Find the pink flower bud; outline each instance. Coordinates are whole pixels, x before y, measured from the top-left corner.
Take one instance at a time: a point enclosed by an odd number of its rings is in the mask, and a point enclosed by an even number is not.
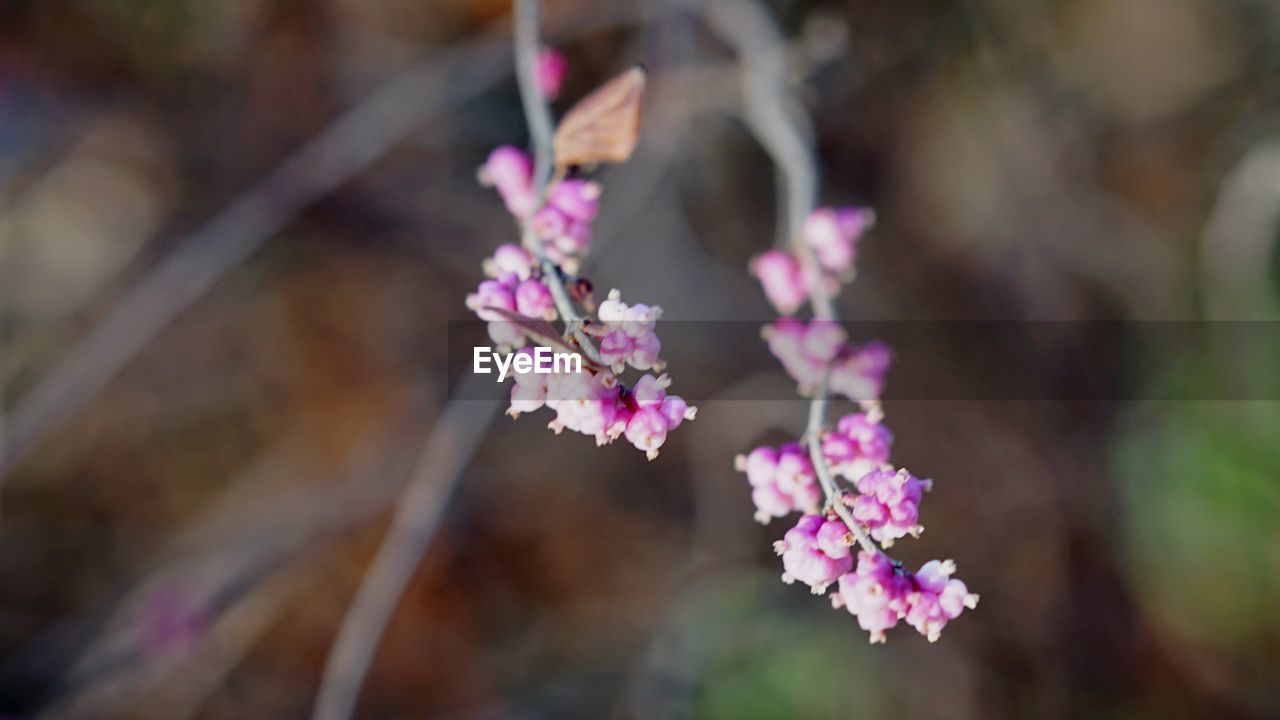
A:
[[[528,317],[552,320],[557,316],[554,299],[549,288],[539,280],[528,279],[521,282],[517,287],[514,293],[516,305],[519,313]]]
[[[786,533],[783,540],[775,544],[775,549],[783,558],[784,569],[783,580],[789,583],[797,580],[809,586],[815,594],[822,594],[827,587],[852,568],[852,557],[847,546],[843,546],[834,556],[825,551],[818,538],[820,533],[829,538],[836,533],[847,533],[848,529],[841,524],[833,530],[824,530],[825,525],[839,521],[828,521],[817,515],[805,515],[798,521],[797,525]]]
[[[762,446],[754,449],[746,456],[739,456],[738,469],[746,472],[749,484],[754,487],[773,484],[778,461],[778,451],[771,447]]]
[[[859,552],[856,571],[842,575],[839,579],[838,588],[832,600],[834,606],[842,607],[857,617],[860,627],[870,633],[870,640],[873,644],[885,642],[885,632],[894,627],[907,611],[908,597],[912,591],[911,581],[905,574],[895,568],[892,562],[881,553]]]
[[[862,476],[857,482],[857,488],[860,494],[853,502],[852,514],[857,521],[867,527],[872,537],[888,547],[897,539],[908,535],[917,536],[923,528],[918,524],[918,507],[923,491],[930,487],[930,481],[920,479],[905,470],[886,469],[872,471]]]
[[[979,599],[978,595],[970,593],[963,581],[949,578],[955,572],[955,564],[949,560],[940,562],[935,560],[925,564],[913,577],[914,592],[907,597],[908,606],[904,616],[906,621],[932,642],[936,641],[947,622],[959,616],[965,608],[975,608]]]
[[[650,374],[644,374],[636,383],[632,391],[632,395],[636,403],[642,407],[658,406],[666,399],[666,389],[670,384],[670,379],[665,375],[656,377]]]
[[[492,270],[491,275],[498,276],[513,274],[522,280],[530,278],[535,264],[534,258],[526,249],[512,243],[500,244],[489,262],[488,268]]]
[[[795,313],[808,298],[808,292],[800,264],[792,255],[782,250],[774,249],[757,256],[751,263],[750,270],[760,281],[767,298],[781,314],[788,315]]]
[[[539,89],[547,100],[553,100],[559,95],[568,67],[567,61],[563,54],[554,48],[544,48],[537,54],[535,72]]]
[[[592,231],[589,223],[576,221],[570,221],[560,234],[552,239],[557,250],[566,256],[576,256],[585,254],[590,248],[592,237]]]
[[[661,364],[659,357],[662,345],[656,334],[651,331],[632,340],[633,348],[629,360],[630,365],[639,370],[647,370],[655,368]]]
[[[803,239],[814,251],[820,265],[829,272],[840,274],[848,273],[853,267],[856,256],[856,242],[874,222],[874,213],[868,209],[858,208],[821,208],[816,210],[806,219],[802,232]]]
[[[632,339],[621,330],[612,330],[600,338],[599,353],[602,361],[611,366],[621,365],[631,356],[633,349]]]
[[[822,441],[823,456],[833,471],[855,481],[869,472],[889,463],[891,446],[893,439],[892,433],[882,424],[870,420],[867,413],[857,413],[844,416],[838,422],[836,430],[825,435]]]
[[[588,223],[596,218],[601,192],[600,186],[595,182],[577,179],[567,179],[556,184],[549,193],[547,203],[549,207],[553,207],[572,220]]]
[[[557,208],[546,205],[534,215],[533,224],[534,229],[538,236],[545,241],[553,241],[565,234],[571,222],[570,218]]]
[[[516,311],[516,303],[512,286],[497,280],[487,280],[480,283],[475,293],[468,295],[465,302],[467,307],[476,312],[481,319],[492,321],[500,321],[505,318],[501,315],[487,308],[495,308],[510,311]]]
[[[518,218],[523,218],[535,210],[537,203],[537,195],[532,182],[533,166],[532,159],[525,153],[511,146],[500,146],[492,151],[486,162],[480,169],[478,175],[481,184],[495,188],[503,199],[508,211]]]
[[[635,412],[627,423],[625,433],[628,440],[639,449],[645,451],[650,461],[658,456],[658,449],[664,444],[668,430],[668,423],[659,406],[645,406]]]
[[[675,430],[684,420],[692,418],[696,408],[690,408],[682,397],[675,395],[668,395],[662,402],[660,410],[667,423],[668,430]]]
[[[892,354],[887,345],[876,340],[858,347],[846,349],[832,366],[829,377],[829,387],[832,392],[856,401],[867,401],[878,400],[882,394],[887,373],[891,364]]]
[[[829,557],[836,558],[849,557],[851,553],[852,534],[847,525],[842,520],[829,520],[820,527],[816,536],[816,541],[819,549]]]

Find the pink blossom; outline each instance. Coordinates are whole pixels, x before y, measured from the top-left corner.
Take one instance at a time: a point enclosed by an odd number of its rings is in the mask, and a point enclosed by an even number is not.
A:
[[[757,509],[755,516],[758,521],[765,522],[772,517],[783,517],[794,511],[794,502],[792,497],[784,493],[773,483],[752,488],[752,500]]]
[[[686,420],[692,419],[696,416],[697,408],[689,406],[683,397],[675,395],[668,395],[662,402],[659,408],[667,423],[668,430],[673,430]]]
[[[658,406],[666,399],[666,388],[670,386],[670,379],[667,375],[655,376],[646,373],[636,383],[632,389],[632,397],[636,404],[642,407]]]
[[[528,317],[549,320],[554,320],[557,316],[555,302],[549,288],[539,280],[530,278],[523,281],[515,288],[514,295],[517,309],[519,313]]]
[[[746,472],[749,484],[755,487],[773,484],[779,455],[778,450],[767,446],[759,446],[745,456],[738,456],[736,461],[737,469]]]
[[[784,250],[772,249],[754,258],[749,269],[760,281],[767,298],[781,314],[790,315],[796,312],[808,298],[808,291],[801,266],[794,256]]]
[[[536,264],[532,255],[524,248],[512,243],[503,243],[497,247],[492,257],[484,261],[484,268],[487,275],[495,278],[507,275],[514,275],[521,280],[527,279],[533,274]]]
[[[568,67],[567,59],[561,52],[553,48],[543,48],[536,56],[536,75],[538,88],[547,100],[553,100],[559,95]]]
[[[465,301],[468,308],[476,312],[481,319],[491,321],[504,319],[502,315],[489,309],[494,308],[515,312],[516,308],[513,283],[496,280],[486,280],[481,282],[475,293],[468,295]]]
[[[752,497],[757,509],[755,519],[764,524],[772,518],[782,517],[792,512],[816,513],[820,505],[821,495],[812,463],[805,448],[797,443],[788,443],[777,449],[764,446],[756,448],[746,456],[737,456],[734,466],[740,471],[746,472],[748,481],[753,488]]]
[[[878,400],[882,395],[886,377],[891,364],[892,354],[887,345],[878,341],[872,341],[859,346],[846,346],[832,365],[828,381],[828,386],[832,393],[842,395],[852,400],[862,402]]]
[[[518,218],[524,218],[535,210],[537,205],[537,193],[533,185],[533,162],[529,155],[511,146],[500,146],[492,151],[478,173],[479,182],[486,187],[494,187],[500,194],[509,212]]]
[[[510,404],[507,414],[514,418],[525,412],[532,412],[541,408],[545,404],[547,396],[547,389],[545,383],[541,385],[535,384],[526,384],[517,382],[512,384]]]
[[[630,414],[620,401],[619,388],[615,382],[600,375],[584,372],[582,373],[556,374],[548,376],[548,387],[546,405],[557,412],[557,416],[548,426],[558,434],[565,429],[596,437],[597,444],[606,444],[622,434]]]
[[[782,318],[766,327],[763,334],[771,351],[781,362],[786,370],[800,386],[802,393],[807,394],[822,381],[827,372],[827,368],[844,348],[845,333],[837,323],[820,320],[806,322],[790,318]]]
[[[661,369],[664,365],[660,359],[662,344],[655,332],[650,332],[632,340],[632,351],[628,359],[630,365],[639,370]]]
[[[893,434],[882,424],[871,420],[866,412],[846,415],[838,421],[836,430],[825,434],[822,440],[822,453],[832,471],[855,481],[869,472],[889,463]]]
[[[974,609],[980,596],[969,592],[964,582],[950,577],[956,570],[954,562],[933,560],[925,564],[913,577],[914,592],[907,597],[908,606],[904,619],[932,642],[936,641],[947,622],[959,616],[965,608]]]
[[[832,605],[837,608],[844,607],[851,614],[855,615],[861,628],[869,632],[871,643],[885,643],[885,632],[895,626],[908,610],[908,599],[913,590],[910,578],[887,557],[880,553],[863,551],[858,553],[857,571],[840,575],[836,592],[832,596]]]
[[[607,332],[601,336],[598,350],[601,360],[606,364],[616,368],[622,365],[632,354],[634,347],[632,339],[621,329],[615,329]]]
[[[668,421],[662,413],[660,408],[655,406],[648,406],[640,409],[633,414],[626,425],[626,437],[636,448],[646,452],[647,457],[652,460],[658,456],[658,450],[665,441],[668,430]]]
[[[956,571],[953,561],[930,561],[913,574],[902,569],[881,553],[859,552],[856,571],[841,576],[832,600],[833,607],[843,607],[857,617],[861,627],[869,632],[871,643],[884,643],[885,631],[896,626],[899,620],[904,619],[932,642],[937,640],[948,621],[957,618],[965,608],[974,609],[980,597],[970,592],[962,581],[949,577]]]
[[[564,212],[555,207],[549,205],[543,207],[535,213],[533,220],[533,227],[539,238],[544,240],[554,242],[566,233],[572,221]]]
[[[591,248],[592,232],[590,224],[585,222],[570,222],[562,233],[553,239],[553,247],[548,251],[560,258],[559,262],[584,254]]]
[[[631,391],[631,399],[638,408],[631,416],[626,425],[626,437],[637,448],[646,452],[647,457],[651,460],[657,457],[659,449],[665,441],[668,432],[675,429],[686,419],[693,419],[696,415],[696,407],[691,407],[679,396],[667,396],[666,389],[670,384],[670,379],[664,375],[657,377],[647,374],[642,376]]]
[[[783,558],[784,569],[783,582],[790,583],[797,580],[809,586],[815,594],[822,594],[829,585],[853,567],[852,556],[847,545],[837,543],[834,539],[848,536],[849,529],[840,520],[828,520],[819,515],[806,515],[801,517],[796,526],[786,532],[783,540],[776,542],[773,549]]]
[[[624,362],[639,370],[660,370],[664,365],[660,358],[661,343],[655,332],[655,326],[662,313],[662,308],[641,303],[630,305],[623,302],[619,293],[615,288],[596,310],[601,324],[588,329],[590,333],[601,339],[601,358],[616,371],[620,371]]]
[[[827,271],[838,274],[847,274],[852,270],[856,255],[856,242],[874,222],[874,212],[865,208],[821,208],[816,210],[806,219],[802,231],[802,238],[814,251],[820,265]]]
[[[895,471],[891,468],[868,472],[856,482],[860,495],[853,499],[851,505],[853,517],[868,529],[870,535],[887,547],[891,546],[894,540],[909,535],[917,537],[923,528],[918,521],[918,506],[924,491],[930,488],[932,481],[919,479],[905,469]]]
[[[580,222],[592,222],[597,215],[601,190],[599,184],[591,181],[576,179],[566,179],[554,185],[547,198],[547,204],[563,213],[568,219]]]
[[[591,237],[590,225],[598,211],[600,188],[598,184],[583,180],[572,179],[559,182],[551,189],[545,206],[534,215],[534,229],[540,239],[549,244],[548,250],[561,259],[585,253],[589,248]]]
[[[516,300],[514,292],[516,285],[515,275],[509,275],[499,279],[482,281],[475,292],[467,296],[465,300],[466,306],[477,313],[480,318],[488,321],[488,335],[498,346],[513,346],[521,344],[525,338],[524,332],[517,324],[507,320],[491,308],[516,312]]]

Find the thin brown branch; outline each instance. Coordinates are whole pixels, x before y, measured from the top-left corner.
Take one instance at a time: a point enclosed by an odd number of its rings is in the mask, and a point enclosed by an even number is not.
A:
[[[386,626],[404,590],[436,532],[451,494],[497,409],[497,403],[486,401],[454,401],[446,408],[421,453],[414,472],[399,501],[390,527],[343,621],[329,655],[312,717],[318,720],[333,720],[351,717],[363,681]]]

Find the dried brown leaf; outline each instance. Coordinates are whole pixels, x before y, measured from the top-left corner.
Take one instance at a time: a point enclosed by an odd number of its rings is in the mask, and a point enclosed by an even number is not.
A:
[[[642,66],[636,66],[616,77],[594,91],[571,108],[561,122],[553,138],[553,150],[557,165],[562,168],[577,165],[623,162],[630,157],[638,141],[642,99],[646,81],[646,73]]]

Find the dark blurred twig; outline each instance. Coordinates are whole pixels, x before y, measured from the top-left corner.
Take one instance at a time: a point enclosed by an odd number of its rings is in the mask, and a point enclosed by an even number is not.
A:
[[[0,457],[0,479],[7,475],[46,434],[54,429],[103,388],[128,363],[170,323],[207,292],[230,269],[243,261],[301,210],[336,189],[435,116],[478,95],[508,72],[510,52],[506,45],[486,40],[441,51],[394,79],[341,116],[326,129],[249,188],[199,230],[186,238],[162,264],[133,287],[107,314],[45,377],[20,400],[8,422],[8,432]]]
[[[316,719],[346,718],[351,715],[367,670],[389,619],[439,524],[450,494],[499,406],[495,402],[479,401],[468,402],[454,401],[442,414],[397,505],[391,526],[345,617],[329,654],[313,714]]]
[[[105,714],[104,692],[123,704],[137,697],[123,690],[137,685],[144,676],[167,673],[170,666],[185,661],[183,653],[155,652],[157,639],[147,625],[159,602],[196,623],[192,628],[213,627],[238,604],[283,572],[291,572],[299,558],[310,554],[344,532],[360,527],[386,508],[408,473],[425,424],[423,411],[416,409],[390,419],[365,439],[338,476],[316,478],[308,460],[316,449],[290,440],[263,454],[216,502],[173,541],[151,567],[114,606],[91,642],[71,653],[62,648],[76,637],[54,632],[36,641],[20,654],[33,659],[74,654],[67,673],[61,677],[49,711],[61,715],[53,708],[82,706],[87,698],[97,697],[99,712]],[[297,476],[310,478],[299,486],[280,487]],[[91,612],[79,624],[96,627]],[[201,643],[202,629],[193,640]]]

